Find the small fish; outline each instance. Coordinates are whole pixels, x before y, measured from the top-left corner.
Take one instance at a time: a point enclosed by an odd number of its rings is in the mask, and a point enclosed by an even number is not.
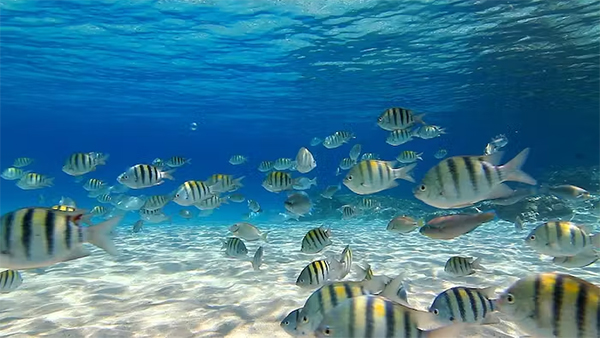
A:
[[[399,107],[393,107],[385,110],[379,117],[377,121],[378,126],[387,131],[399,130],[408,128],[412,126],[416,123],[424,124],[423,117],[425,114],[418,115],[414,115],[412,111],[408,109]]]
[[[41,188],[51,187],[54,185],[53,180],[54,182],[54,177],[49,177],[45,175],[34,173],[28,173],[23,176],[19,180],[16,185],[20,188],[24,190],[43,189]]]
[[[143,207],[146,202],[145,200],[136,196],[118,195],[113,197],[110,203],[118,209],[126,211],[135,211],[139,210]]]
[[[481,269],[480,261],[481,263],[481,258],[474,259],[471,257],[454,256],[449,258],[445,265],[444,270],[447,273],[456,276],[466,276],[474,274],[476,272],[475,269]]]
[[[234,155],[229,159],[229,163],[233,165],[240,165],[245,163],[249,160],[248,159],[246,156],[242,155]]]
[[[337,148],[348,142],[352,139],[356,137],[355,136],[352,132],[344,131],[338,131],[333,134],[329,136],[327,136],[323,142],[323,146],[328,149],[332,149]]]
[[[108,194],[102,194],[96,197],[98,202],[107,204],[112,202],[112,195]]]
[[[148,222],[149,223],[159,223],[168,221],[171,222],[171,217],[166,215],[162,209],[149,210],[145,209],[140,209],[139,212],[140,218],[144,221]]]
[[[22,157],[15,159],[15,161],[13,163],[13,167],[17,168],[21,168],[29,165],[33,163],[34,161],[34,159],[26,157]]]
[[[260,205],[257,201],[249,199],[248,202],[248,208],[249,208],[251,212],[258,213],[262,212],[262,209]]]
[[[421,156],[424,154],[422,152],[418,153],[414,151],[410,151],[406,150],[399,154],[397,158],[398,162],[406,164],[415,162],[418,160],[423,160]]]
[[[351,158],[347,157],[342,159],[339,164],[339,168],[343,170],[348,170],[354,166],[355,164],[356,166],[356,161]]]
[[[437,295],[428,311],[435,315],[444,322],[449,323],[454,323],[459,322],[466,323],[489,324],[499,323],[498,319],[491,314],[496,310],[495,300],[489,299],[495,296],[495,287],[483,288],[453,287]]]
[[[360,195],[371,194],[392,188],[398,185],[395,179],[402,179],[411,182],[415,182],[410,173],[417,164],[411,164],[407,166],[399,168],[393,168],[396,162],[390,162],[375,160],[367,160],[361,162],[352,168],[347,174],[343,181],[344,185],[354,192]]]
[[[574,256],[564,257],[553,257],[553,263],[560,266],[570,268],[580,268],[588,266],[597,262],[600,258],[600,254],[596,251],[589,251],[583,252],[578,254]]]
[[[227,197],[228,200],[237,203],[241,203],[245,201],[245,196],[241,194],[237,193],[235,193],[228,196]]]
[[[295,337],[298,335],[296,327],[299,322],[299,314],[302,309],[301,307],[290,312],[280,323],[280,327],[287,333],[293,337]]]
[[[331,230],[329,229],[325,230],[324,228],[320,227],[309,230],[303,238],[301,246],[301,252],[308,253],[317,253],[321,251],[326,247],[332,244],[330,237],[331,235]]]
[[[159,158],[155,158],[150,164],[156,167],[161,170],[167,169],[168,166],[167,165],[164,160],[163,160]]]
[[[171,175],[173,171],[162,171],[155,166],[144,164],[138,164],[131,167],[126,171],[117,177],[118,182],[132,189],[141,189],[156,186],[164,183],[164,179],[174,180],[173,176]]]
[[[268,232],[262,232],[255,226],[249,223],[244,222],[240,222],[232,225],[228,229],[234,236],[239,237],[245,240],[250,241],[254,241],[261,240],[268,243],[267,238]]]
[[[299,177],[293,187],[293,189],[298,190],[307,190],[311,188],[313,186],[317,186],[317,177],[311,179],[304,177]]]
[[[380,203],[377,201],[373,199],[369,198],[363,198],[359,201],[358,208],[361,210],[368,210],[377,209],[380,207]]]
[[[181,209],[179,213],[180,216],[185,219],[189,219],[193,218],[193,216],[192,214],[189,210],[185,209]]]
[[[349,153],[349,158],[353,160],[355,162],[357,161],[360,155],[362,148],[361,149],[361,144],[355,144],[351,149]]]
[[[326,313],[323,319],[315,331],[315,336],[319,338],[324,337],[337,338],[388,337],[403,338],[418,337],[437,338],[458,337],[463,326],[457,325],[452,325],[426,331],[419,328],[433,326],[436,321],[435,315],[414,309],[380,296],[372,295],[366,295],[350,298]]]
[[[68,197],[63,197],[65,196],[61,197],[60,202],[59,200],[59,205],[63,205],[72,207],[76,208],[77,206],[74,200]]]
[[[376,160],[380,159],[379,155],[372,153],[365,153],[361,156],[360,160],[362,161],[367,160]]]
[[[351,271],[353,259],[353,254],[351,249],[349,245],[347,245],[343,250],[341,254],[340,265],[341,263],[341,269],[339,278],[342,279],[346,277]]]
[[[263,161],[259,164],[258,169],[261,172],[267,172],[273,170],[275,163],[272,161]]]
[[[169,202],[174,198],[170,195],[154,195],[152,196],[151,196],[146,199],[142,208],[150,210],[161,209]]]
[[[323,141],[323,140],[317,137],[313,137],[310,142],[310,145],[313,146],[313,147],[318,145],[322,143]]]
[[[93,215],[98,216],[102,216],[106,214],[110,211],[109,209],[103,206],[94,206],[90,212]]]
[[[497,303],[499,311],[507,316],[509,320],[526,333],[538,337],[600,337],[600,322],[598,318],[600,305],[600,287],[584,280],[567,274],[551,273],[542,273],[540,274],[533,274],[518,280],[502,293]]]
[[[26,174],[30,172],[31,171],[23,171],[22,169],[14,167],[10,167],[6,169],[0,174],[0,178],[1,177],[7,180],[16,180],[20,179]]]
[[[331,280],[332,276],[332,269],[330,263],[326,260],[318,260],[310,263],[302,270],[298,277],[296,281],[296,285],[300,287],[308,288],[316,286],[322,285]]]
[[[429,139],[441,136],[442,134],[446,134],[445,129],[438,126],[432,125],[426,125],[421,127],[412,135],[419,137],[423,139]]]
[[[297,185],[298,179],[293,179],[289,173],[280,171],[273,171],[266,176],[262,183],[262,185],[267,191],[276,193],[287,190],[291,190],[296,183]]]
[[[389,222],[386,229],[391,232],[403,234],[411,232],[416,229],[423,226],[424,222],[422,219],[417,221],[410,217],[405,215],[401,215],[394,218]]]
[[[91,152],[89,153],[75,153],[69,156],[65,162],[62,171],[72,176],[78,176],[83,175],[95,170],[98,165],[105,165],[109,155]]]
[[[275,170],[285,170],[289,169],[292,165],[293,162],[292,159],[288,158],[279,158],[274,162],[274,166],[273,166]]]
[[[496,165],[503,153],[498,153],[488,156],[462,156],[453,157],[443,160],[437,165],[428,171],[422,181],[413,191],[416,198],[429,205],[442,209],[466,207],[483,200],[495,199],[510,196],[514,191],[502,182],[511,181],[521,182],[531,185],[536,185],[537,181],[520,169],[529,155],[529,149],[527,148],[506,164],[501,166]]]
[[[226,198],[222,198],[217,195],[213,195],[208,198],[201,201],[193,205],[196,207],[201,210],[211,210],[219,208],[222,204],[227,203],[228,203],[228,199]]]
[[[256,270],[260,270],[260,267],[262,264],[264,252],[262,245],[256,251],[253,257],[252,264],[253,269]]]
[[[303,173],[307,173],[313,170],[317,165],[315,160],[311,152],[307,148],[303,147],[298,151],[296,158],[296,168],[298,172]]]
[[[23,279],[19,271],[13,270],[7,270],[0,272],[0,294],[4,294],[9,293],[15,290],[23,283]]]
[[[247,256],[248,251],[244,243],[241,239],[234,237],[229,237],[223,243],[222,248],[226,248],[225,252],[227,256],[232,257],[243,257]]]
[[[441,159],[447,156],[447,150],[445,149],[439,149],[434,155],[435,158],[437,159]]]
[[[173,156],[166,161],[165,164],[171,168],[177,168],[181,167],[186,164],[191,164],[191,159],[179,156]]]
[[[134,233],[138,233],[142,230],[144,221],[142,220],[138,220],[133,224],[132,231]]]
[[[398,146],[406,143],[412,140],[413,140],[412,136],[415,136],[415,132],[413,130],[407,129],[398,129],[400,130],[395,130],[391,132],[388,135],[385,142],[393,146]]]
[[[339,208],[339,209],[342,214],[342,219],[346,220],[355,217],[357,214],[356,208],[354,206],[350,205],[344,205]]]
[[[97,191],[107,187],[107,183],[99,179],[91,178],[84,184],[83,188],[88,191]]]
[[[508,144],[508,139],[503,133],[492,138],[490,142],[496,149],[500,149],[504,147]]]
[[[209,186],[211,193],[225,193],[236,190],[244,186],[241,182],[245,177],[244,176],[234,179],[232,175],[214,174],[204,182]]]
[[[312,203],[310,199],[306,193],[301,192],[291,194],[285,201],[284,204],[285,209],[291,213],[300,216],[304,216],[310,213],[312,209]]]
[[[586,227],[567,221],[550,221],[542,224],[533,229],[525,240],[527,244],[541,254],[543,254],[555,257],[574,256],[580,253],[600,248],[600,233],[592,235],[588,233]]]
[[[202,181],[190,180],[180,185],[176,191],[173,200],[176,203],[181,206],[191,206],[200,202],[208,198],[214,194],[208,184]]]
[[[481,225],[494,219],[496,215],[494,212],[481,213],[473,214],[456,214],[437,217],[429,221],[419,230],[421,234],[433,239],[449,240],[471,232]]]
[[[326,188],[321,194],[322,197],[328,199],[332,199],[333,195],[338,192],[341,188],[341,185],[339,184],[337,185],[331,185]]]
[[[102,249],[112,255],[116,255],[117,251],[110,236],[111,231],[121,220],[123,216],[116,216],[102,223],[86,227],[81,226],[83,212],[71,213],[66,213],[46,208],[24,208],[4,214],[0,220],[0,268],[17,269],[26,269],[44,267],[58,263],[89,256],[90,252],[84,247],[82,243],[90,243]]]
[[[547,188],[550,193],[559,197],[566,199],[575,199],[573,200],[582,199],[588,199],[592,197],[589,192],[579,187],[571,185],[558,185],[556,186],[551,186]]]

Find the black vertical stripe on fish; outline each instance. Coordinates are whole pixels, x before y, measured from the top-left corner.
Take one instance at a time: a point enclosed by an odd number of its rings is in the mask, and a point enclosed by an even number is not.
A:
[[[588,244],[588,239],[587,234],[580,230],[581,231],[578,231],[579,234],[582,238],[582,247],[586,247]]]
[[[451,158],[446,161],[449,173],[451,174],[451,179],[452,177],[453,184],[456,190],[457,196],[461,196],[460,187],[460,179],[459,174],[457,171],[457,166],[455,161],[454,158]]]
[[[313,269],[311,267],[313,263],[310,263],[307,268],[308,272],[309,281],[309,285],[313,285]]]
[[[556,230],[557,243],[558,242],[560,246],[561,243],[562,245],[561,240],[563,236],[562,228],[562,224],[561,223],[557,223],[555,228]]]
[[[544,231],[547,239],[550,240],[550,227],[553,223],[554,222],[550,222],[545,225],[547,226],[544,226]]]
[[[438,165],[434,167],[436,176],[439,182],[439,186],[440,186],[443,192],[444,188],[444,182],[442,173],[441,169],[442,165],[444,162],[443,162]]]
[[[354,337],[355,333],[356,313],[357,302],[355,301],[351,301],[350,304],[350,312],[349,317],[350,315],[349,322],[349,335],[350,337]]]
[[[63,221],[65,221],[65,225],[64,229],[65,233],[64,240],[65,238],[65,245],[68,250],[70,250],[72,246],[72,226],[70,226],[71,218],[72,217],[68,217]]]
[[[559,274],[557,274],[555,279],[554,288],[552,296],[553,301],[552,304],[552,318],[553,336],[560,337],[561,314],[563,303],[564,283],[563,276]]]
[[[338,304],[337,293],[336,295],[335,289],[333,284],[329,284],[327,287],[328,291],[330,295],[330,299],[332,307],[333,308],[335,308]],[[323,308],[322,303],[320,304],[320,308]],[[319,294],[321,294],[320,292]],[[320,295],[319,296],[320,298]]]
[[[498,182],[502,182],[504,180],[503,177],[502,171],[497,167],[493,167],[495,172],[496,172],[498,180]]]
[[[481,292],[475,292],[482,306],[482,319],[486,318],[488,311],[488,306],[491,302],[485,297],[483,296]],[[489,308],[490,312],[494,310],[493,309]]]
[[[347,299],[353,298],[355,296],[352,289],[348,283],[345,283],[343,284],[346,298]],[[361,292],[359,293],[363,294],[362,286],[360,290]]]
[[[576,302],[575,307],[575,317],[577,329],[577,337],[584,337],[586,329],[586,321],[587,307],[586,309],[588,294],[588,287],[584,284],[580,284],[577,294]],[[598,326],[600,323],[600,307],[597,314],[599,316],[597,324]]]
[[[394,310],[393,303],[389,301],[388,301],[384,303],[385,307],[384,311],[385,313],[385,338],[390,338],[394,337],[395,323]]]
[[[54,249],[54,242],[55,220],[56,216],[54,212],[47,212],[46,214],[45,225],[45,234],[47,247],[46,249],[49,256],[53,255]]]
[[[481,163],[476,162],[471,159],[472,158],[466,157],[462,157],[462,159],[465,165],[469,178],[470,181],[474,191],[478,193],[479,189],[476,173],[476,169],[474,165],[474,162],[481,166]]]
[[[484,172],[485,177],[488,184],[488,186],[490,189],[493,185],[493,181],[491,169],[489,165],[488,166],[486,162],[481,163],[481,165]]]
[[[367,298],[366,307],[366,322],[365,333],[364,337],[367,338],[373,338],[374,336],[374,316],[375,298],[373,297],[369,297]]]
[[[323,296],[323,292],[325,292],[325,290],[323,289],[319,292],[315,292],[317,293],[316,297],[317,297],[318,308],[321,309],[325,308],[324,307]],[[329,287],[331,286],[330,284]]]
[[[539,275],[538,274],[535,278],[534,284],[533,297],[533,301],[534,305],[531,318],[533,318],[538,324],[540,321],[541,297],[540,293],[541,289],[541,279]]]
[[[478,304],[474,294],[477,291],[467,288],[465,289],[464,289],[467,294],[469,301],[472,313],[473,313],[473,317],[474,321],[476,321],[481,318],[478,318],[479,313],[478,308]]]
[[[11,245],[12,241],[11,241],[13,222],[14,224],[14,212],[11,212],[5,215],[2,220],[4,224],[0,225],[0,226],[4,227],[5,235],[3,239],[5,248],[7,253],[10,253],[11,249]]]
[[[26,211],[22,221],[22,238],[21,238],[23,246],[25,250],[25,255],[28,260],[31,259],[31,254],[33,234],[33,222],[32,224],[34,214],[36,209],[30,208],[26,210]]]
[[[77,228],[78,239],[78,243],[83,243],[84,240],[83,235],[83,227],[79,224],[75,224],[76,230]]]
[[[462,322],[467,322],[465,305],[461,296],[458,288],[453,288],[452,291],[456,299],[458,307]]]
[[[574,227],[570,227],[569,230],[570,237],[570,241],[572,245],[576,245],[577,239],[577,233]]]
[[[412,336],[411,319],[409,311],[405,311],[407,310],[403,311],[403,319],[405,335],[403,336],[406,338],[411,338]]]

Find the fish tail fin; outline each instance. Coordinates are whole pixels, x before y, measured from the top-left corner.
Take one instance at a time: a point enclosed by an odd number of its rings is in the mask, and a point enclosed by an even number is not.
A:
[[[424,112],[423,114],[417,115],[414,116],[414,121],[418,123],[420,123],[424,125],[426,125],[426,123],[423,119],[423,118],[426,114]]]
[[[88,232],[89,237],[88,242],[104,250],[108,253],[112,255],[117,255],[118,253],[117,249],[111,237],[111,233],[114,228],[119,224],[123,217],[123,215],[119,215],[113,217],[108,220],[93,226],[86,228]]]
[[[162,177],[166,179],[172,180],[176,179],[171,175],[177,170],[174,169],[170,169],[172,170],[164,171],[162,173]]]
[[[481,257],[476,258],[472,263],[471,262],[473,268],[476,269],[482,269],[481,262]]]
[[[419,228],[424,226],[425,224],[425,220],[422,218],[417,221],[417,225]]]
[[[395,179],[402,179],[414,183],[416,182],[412,176],[411,173],[412,169],[418,164],[414,163],[400,168],[395,169],[391,169],[393,170],[393,175]]]
[[[268,243],[268,238],[267,240],[268,232],[264,231],[266,232],[263,232],[260,236],[260,237],[263,241]]]
[[[313,186],[317,186],[317,177],[313,178],[311,181],[310,179],[310,184],[315,185]]]
[[[44,182],[44,186],[48,187],[52,187],[54,184],[54,179],[56,178],[52,177],[49,177],[51,178],[46,178],[46,180]]]
[[[505,181],[512,181],[524,183],[531,185],[536,185],[537,181],[529,175],[521,170],[521,168],[524,164],[529,154],[530,149],[528,147],[522,151],[510,161],[504,165],[499,167],[500,171],[505,178]]]
[[[590,238],[593,245],[594,246],[597,248],[600,248],[600,233],[598,233],[591,235]]]
[[[242,176],[238,178],[233,180],[234,186],[235,186],[239,188],[243,187],[244,186],[241,182],[245,177],[246,176]]]

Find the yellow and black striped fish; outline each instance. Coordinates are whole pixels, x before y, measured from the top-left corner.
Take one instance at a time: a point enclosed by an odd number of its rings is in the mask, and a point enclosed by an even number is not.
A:
[[[53,185],[54,178],[39,174],[35,173],[27,173],[18,181],[16,185],[20,188],[24,190],[40,189],[42,188],[54,186]]]
[[[280,322],[280,326],[285,332],[294,337],[298,336],[297,331],[297,324],[299,321],[299,313],[303,309],[299,308],[292,311]]]
[[[139,164],[129,168],[128,170],[118,176],[117,180],[122,184],[132,189],[138,189],[152,187],[164,183],[164,179],[174,180],[171,174],[172,174],[173,170],[167,171],[163,171],[154,166],[145,164]]]
[[[302,287],[311,287],[325,284],[326,282],[330,280],[331,267],[330,263],[326,260],[318,260],[310,263],[302,270],[296,281],[296,285]]]
[[[462,326],[458,325],[452,325],[428,331],[424,331],[419,327],[432,326],[435,322],[434,314],[412,309],[383,297],[372,295],[365,295],[350,298],[325,314],[324,318],[315,331],[317,337],[341,337],[345,338],[384,337],[406,338],[417,337],[439,338],[458,337]]]
[[[209,185],[202,181],[191,180],[185,182],[175,191],[175,195],[173,201],[181,206],[190,206],[198,203],[208,198],[214,194],[210,189]]]
[[[357,214],[356,209],[354,206],[349,205],[345,205],[339,208],[342,214],[342,219],[346,220],[349,219],[353,218]]]
[[[112,195],[108,194],[102,194],[98,196],[97,197],[97,201],[101,203],[111,203],[113,200]]]
[[[551,221],[540,225],[533,229],[525,240],[525,242],[540,253],[555,257],[565,257],[574,256],[584,252],[592,252],[600,248],[600,233],[592,235],[587,233],[585,227],[576,224],[568,221]]]
[[[31,158],[25,157],[21,157],[14,160],[16,161],[13,162],[13,166],[17,168],[21,168],[29,165],[35,161]]]
[[[291,175],[286,172],[277,171],[273,171],[266,176],[261,185],[267,190],[271,192],[275,192],[275,193],[287,190],[291,190],[294,184],[296,184],[296,180],[292,179]]]
[[[410,173],[417,163],[415,163],[399,168],[393,168],[395,162],[391,162],[375,160],[364,160],[353,167],[347,174],[343,181],[344,185],[348,187],[352,191],[360,195],[371,194],[392,188],[398,185],[395,179],[401,179],[414,182],[414,180]]]
[[[543,273],[528,276],[519,280],[503,292],[497,303],[499,311],[504,314],[521,329],[529,334],[540,337],[577,338],[600,337],[600,287],[584,280],[567,274],[551,273]]]
[[[481,258],[474,259],[471,257],[454,256],[449,258],[445,265],[444,270],[447,273],[457,276],[465,276],[470,275],[475,273],[475,269],[481,268],[480,264]]]
[[[23,269],[43,267],[57,263],[87,256],[91,253],[81,245],[86,242],[93,244],[112,254],[117,254],[109,232],[120,222],[122,216],[117,216],[99,224],[87,227],[80,226],[83,213],[67,213],[47,208],[24,208],[3,215],[0,224],[0,267],[12,269]]]
[[[305,253],[317,253],[323,250],[327,246],[331,245],[332,243],[330,239],[331,233],[331,229],[326,230],[321,227],[309,230],[302,240],[301,251]]]
[[[182,166],[186,164],[191,164],[191,159],[179,156],[173,156],[165,162],[167,166],[171,167],[172,168],[177,168]]]
[[[454,287],[439,294],[435,299],[429,309],[429,311],[445,322],[451,323],[456,322],[471,323],[490,324],[498,322],[497,318],[493,317],[490,313],[496,311],[495,300],[493,300],[495,287],[481,289],[462,287]]]
[[[22,169],[13,167],[8,167],[10,168],[5,169],[0,176],[1,177],[7,180],[16,180],[21,178],[26,174],[30,172],[28,171],[23,171]]]
[[[22,283],[23,279],[19,271],[11,270],[7,270],[0,272],[0,293],[8,293],[13,291],[17,289]]]
[[[230,158],[229,162],[230,164],[235,165],[240,165],[248,161],[248,158],[243,155],[234,155]]]
[[[408,109],[399,107],[394,107],[385,110],[379,117],[377,123],[382,129],[389,131],[397,130],[401,129],[405,129],[412,126],[416,123],[424,124],[422,118],[425,114],[418,115],[414,115],[412,111]]]
[[[107,183],[99,179],[91,178],[83,186],[85,190],[90,191],[96,191],[101,189],[105,187]]]
[[[347,245],[343,250],[341,254],[340,265],[341,263],[341,272],[339,278],[341,279],[343,278],[350,273],[352,267],[353,257],[352,251],[349,245]]]
[[[163,208],[166,204],[172,200],[174,198],[170,195],[154,195],[147,198],[144,204],[143,209],[152,210]]]
[[[233,175],[218,174],[214,174],[204,182],[209,186],[211,191],[215,193],[224,193],[238,189],[242,187],[241,181],[245,176],[235,179],[234,180]]]
[[[412,136],[415,136],[415,132],[413,130],[407,129],[402,129],[398,130],[391,131],[388,135],[385,142],[393,146],[398,146],[413,140]]]
[[[247,255],[248,251],[243,241],[240,239],[236,237],[230,237],[225,241],[224,240],[223,247],[223,248],[227,249],[225,251],[226,255],[230,257],[243,257]]]
[[[106,160],[107,156],[102,154],[96,153],[74,153],[68,157],[62,169],[66,173],[73,176],[80,176],[95,170],[98,165],[104,165]]]
[[[274,166],[274,162],[272,161],[263,161],[259,164],[258,169],[261,172],[267,172],[273,170]]]
[[[414,151],[406,150],[405,150],[398,155],[396,159],[401,163],[412,163],[417,161],[418,160],[422,160],[422,157],[423,153],[418,153]]]
[[[323,142],[323,144],[326,148],[331,149],[337,148],[348,142],[355,137],[354,133],[346,131],[336,131],[335,133],[331,135],[326,137]]]
[[[202,210],[210,210],[215,209],[219,207],[224,203],[228,203],[228,199],[219,197],[218,195],[213,195],[193,205],[199,209]]]
[[[103,206],[94,206],[90,212],[93,215],[97,216],[101,216],[107,213],[108,213],[109,209]]]

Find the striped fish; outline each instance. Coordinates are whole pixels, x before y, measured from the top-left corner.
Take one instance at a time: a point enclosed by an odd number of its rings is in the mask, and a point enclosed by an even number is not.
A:
[[[335,133],[325,138],[322,144],[328,149],[332,149],[337,148],[348,142],[352,139],[356,137],[355,136],[352,132],[344,131],[336,131]]]
[[[397,179],[402,179],[411,182],[415,182],[410,172],[417,164],[412,164],[399,168],[393,168],[395,162],[391,162],[375,160],[365,160],[354,166],[347,174],[343,181],[344,185],[348,187],[352,191],[360,195],[371,194],[398,186]]]
[[[246,177],[244,176],[234,179],[232,175],[214,174],[204,182],[209,186],[211,191],[215,193],[224,193],[236,190],[242,187],[241,181]]]
[[[253,257],[252,262],[252,266],[254,270],[260,270],[260,266],[262,265],[263,256],[264,254],[264,250],[262,246],[260,246],[256,251]]]
[[[274,162],[272,161],[263,161],[259,164],[258,169],[261,172],[267,172],[273,170],[274,166]]]
[[[356,161],[351,158],[347,157],[341,160],[339,164],[339,168],[342,170],[348,170],[354,166],[355,164],[356,166]]]
[[[424,332],[420,327],[434,326],[435,316],[426,312],[413,309],[380,296],[370,295],[363,296],[353,297],[340,304],[332,310],[325,314],[324,318],[315,331],[317,337],[363,338],[370,337],[384,337],[405,338],[416,337],[439,338],[458,337],[462,326],[452,325]]]
[[[223,243],[222,248],[226,248],[225,252],[227,256],[232,257],[244,257],[247,255],[248,251],[246,247],[244,242],[240,239],[235,237],[229,237]]]
[[[446,149],[439,149],[434,155],[434,156],[436,159],[440,159],[444,158],[447,154],[448,153]]]
[[[377,201],[373,199],[369,198],[362,198],[359,203],[358,208],[362,210],[369,210],[378,208],[380,205],[381,204]]]
[[[600,248],[600,234],[591,235],[587,233],[584,226],[575,224],[567,221],[551,221],[538,226],[532,230],[525,240],[526,243],[540,253],[551,256],[557,257],[574,256],[583,252],[591,252],[595,249]]]
[[[21,157],[16,159],[15,160],[13,163],[13,167],[20,168],[27,166],[33,163],[35,161],[31,158],[25,157]]]
[[[65,162],[64,166],[62,167],[62,171],[70,175],[75,176],[80,176],[88,173],[95,170],[98,165],[105,165],[108,155],[97,153],[92,152],[88,153],[75,153],[69,156]]]
[[[321,251],[326,247],[332,244],[330,239],[331,233],[331,229],[329,228],[326,230],[321,227],[309,230],[305,235],[302,240],[301,247],[301,252],[308,253],[317,253]]]
[[[412,140],[415,133],[413,130],[407,129],[402,129],[398,130],[391,131],[388,135],[385,142],[393,146],[398,146],[406,143]]]
[[[362,161],[367,160],[376,160],[380,158],[379,155],[372,153],[365,153],[361,156],[360,160]]]
[[[364,273],[364,277],[363,280],[372,280],[374,277],[374,273],[370,264],[365,264],[367,265],[363,268],[364,267],[360,267],[360,270]]]
[[[295,162],[297,171],[301,173],[307,173],[313,170],[317,165],[313,155],[307,148],[303,147],[298,151]]]
[[[297,184],[298,180],[292,178],[290,174],[286,172],[277,171],[273,171],[266,176],[261,185],[268,191],[277,193],[283,191],[292,189],[294,184]]]
[[[147,198],[142,208],[144,209],[151,210],[159,209],[163,208],[166,204],[172,200],[174,198],[170,195],[154,195]]]
[[[240,165],[248,161],[248,158],[242,155],[234,155],[230,158],[229,162],[230,164],[235,165]]]
[[[7,293],[11,292],[15,290],[23,283],[23,279],[19,271],[13,270],[7,270],[0,272],[0,294]]]
[[[412,163],[417,161],[418,160],[423,160],[421,156],[424,154],[422,152],[418,153],[414,151],[411,151],[408,150],[401,152],[396,159],[401,163]]]
[[[179,156],[173,156],[165,162],[166,165],[172,168],[178,168],[186,164],[191,164],[191,159]]]
[[[7,180],[16,180],[20,179],[26,174],[30,172],[31,171],[23,171],[22,169],[13,167],[8,167],[10,168],[5,169],[0,176],[1,177]]]
[[[96,216],[100,216],[104,215],[109,212],[109,209],[103,206],[94,206],[90,212],[91,214]]]
[[[353,257],[352,251],[349,245],[347,245],[343,250],[341,254],[340,265],[341,263],[341,270],[339,278],[342,279],[347,276],[350,272],[352,267]]]
[[[175,180],[172,176],[173,170],[167,171],[163,171],[154,166],[145,164],[138,164],[131,167],[126,171],[117,177],[118,182],[132,189],[138,189],[152,187],[164,183],[164,179]]]
[[[496,310],[495,300],[489,299],[495,296],[495,287],[480,289],[476,288],[458,287],[454,287],[439,294],[434,300],[428,310],[444,322],[450,323],[455,322],[489,324],[498,323],[498,319],[490,314]]]
[[[205,182],[201,181],[190,180],[183,183],[179,187],[175,192],[175,197],[174,195],[173,201],[181,206],[190,206],[198,203],[208,198],[214,194],[210,189],[210,187]]]
[[[20,188],[24,190],[28,190],[39,189],[53,186],[54,178],[39,174],[35,173],[27,173],[18,181],[16,185]]]
[[[413,191],[416,198],[429,205],[442,209],[465,207],[484,200],[506,197],[514,192],[502,182],[515,181],[532,185],[536,185],[536,180],[520,170],[526,160],[530,150],[527,148],[506,164],[501,166],[496,165],[502,153],[496,153],[489,156],[459,156],[446,159],[428,171],[420,184]]]
[[[97,201],[101,203],[110,203],[114,200],[113,199],[112,195],[108,194],[100,194],[102,195],[97,196]]]
[[[289,169],[292,165],[292,159],[288,158],[278,158],[274,163],[274,169],[277,170],[285,170]]]
[[[480,264],[481,258],[474,259],[470,257],[453,256],[447,260],[444,269],[446,273],[457,276],[465,276],[474,274],[476,272],[475,269],[481,268]]]
[[[222,198],[216,195],[213,195],[193,205],[196,207],[201,210],[210,210],[218,208],[224,203],[229,203],[228,199],[226,198]]]
[[[574,338],[583,338],[600,337],[600,287],[581,279],[567,274],[551,273],[542,273],[528,276],[517,281],[502,293],[497,303],[499,311],[504,314],[521,329],[531,335],[541,337]]]
[[[342,215],[342,219],[346,220],[355,217],[357,213],[355,207],[350,205],[343,205],[339,210],[341,211]]]
[[[302,309],[303,308],[299,308],[292,311],[280,322],[280,326],[285,332],[294,337],[298,336],[297,325],[298,321],[299,323],[299,314]]]
[[[438,126],[432,125],[426,125],[421,127],[416,131],[414,135],[423,139],[429,139],[441,136],[442,134],[446,134],[445,129]]]
[[[107,183],[99,179],[91,178],[83,186],[85,190],[90,191],[96,191],[101,189],[105,187]]]
[[[0,224],[0,267],[12,269],[24,269],[50,266],[54,264],[88,256],[90,252],[83,247],[82,243],[90,243],[114,255],[117,251],[110,236],[110,232],[120,221],[123,216],[116,216],[102,223],[84,228],[80,224],[84,213],[70,214],[46,208],[24,208],[3,215]]]
[[[385,110],[378,118],[377,123],[382,129],[389,131],[397,130],[401,129],[405,129],[412,126],[416,123],[424,124],[422,118],[425,114],[418,115],[414,115],[412,111],[408,109],[398,107],[394,107]]]
[[[165,214],[163,209],[148,210],[146,209],[140,209],[138,213],[139,213],[141,219],[144,221],[151,223],[159,223],[169,221],[170,224],[172,220],[172,217]]]
[[[308,288],[316,286],[322,285],[334,278],[332,269],[330,262],[326,260],[318,260],[310,263],[304,268],[299,275],[296,281],[296,285],[302,287]]]

